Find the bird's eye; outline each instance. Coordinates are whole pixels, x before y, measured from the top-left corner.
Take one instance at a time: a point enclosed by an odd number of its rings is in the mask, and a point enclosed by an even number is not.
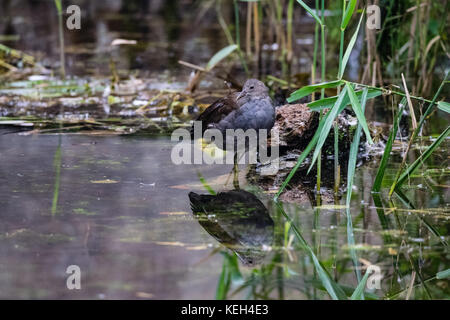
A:
[[[250,89],[254,89],[254,86],[250,86],[249,90]]]

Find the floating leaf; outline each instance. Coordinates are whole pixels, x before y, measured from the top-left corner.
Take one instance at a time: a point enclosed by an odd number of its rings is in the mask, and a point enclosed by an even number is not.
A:
[[[111,43],[110,45],[112,46],[127,45],[136,45],[137,43],[137,41],[136,40],[122,39],[114,39]]]
[[[159,245],[172,246],[185,246],[185,244],[177,241],[176,242],[172,242],[156,241],[158,242],[154,242]]]
[[[104,179],[106,180],[91,180],[90,182],[94,184],[113,184],[118,183],[118,181],[109,179]]]
[[[164,212],[160,212],[159,214],[164,215],[187,215],[188,213],[189,212],[181,211],[176,211],[172,212],[166,211],[162,211]]]
[[[200,245],[196,246],[191,246],[186,248],[186,250],[194,250],[192,251],[204,250],[208,249],[208,246],[206,245]]]

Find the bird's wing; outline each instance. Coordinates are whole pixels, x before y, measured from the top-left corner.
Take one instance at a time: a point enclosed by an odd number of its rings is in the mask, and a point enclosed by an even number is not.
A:
[[[214,124],[219,122],[233,111],[238,109],[239,107],[236,102],[236,97],[238,93],[234,93],[226,97],[218,100],[211,104],[203,113],[198,116],[197,121],[202,121],[203,129],[206,130],[209,124]]]

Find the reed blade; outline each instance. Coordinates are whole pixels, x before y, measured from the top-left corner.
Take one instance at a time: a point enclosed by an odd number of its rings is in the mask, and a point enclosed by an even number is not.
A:
[[[279,210],[285,218],[290,224],[292,230],[297,239],[300,243],[302,247],[308,254],[312,260],[316,271],[323,285],[330,296],[334,300],[347,300],[347,296],[337,283],[334,282],[326,270],[322,265],[315,254],[313,250],[306,241],[303,237],[298,229],[291,219],[286,213],[280,203],[276,202],[276,204]]]
[[[410,175],[414,173],[414,171],[418,168],[430,157],[433,152],[446,138],[450,133],[450,126],[446,128],[446,129],[433,143],[433,144],[428,147],[424,153],[420,155],[418,159],[402,173],[396,184],[396,185],[393,186],[394,189],[400,187]]]
[[[350,2],[347,8],[346,9],[345,14],[343,17],[341,25],[341,30],[345,30],[355,10],[357,2],[357,0],[350,0]]]
[[[311,170],[316,161],[321,149],[323,146],[327,138],[334,121],[340,112],[345,108],[344,99],[347,95],[347,87],[344,87],[332,109],[327,113],[325,117],[323,117],[321,122],[323,122],[323,128],[320,132],[319,138],[314,152],[310,167],[309,166],[308,173]]]
[[[364,15],[364,11],[363,11],[356,30],[352,36],[350,41],[347,47],[344,55],[342,59],[342,62],[341,67],[339,71],[338,78],[342,79],[345,69],[356,41],[359,31]]]
[[[380,192],[382,183],[384,177],[387,164],[389,160],[395,138],[396,137],[399,125],[404,109],[406,101],[405,97],[400,103],[400,107],[395,116],[393,126],[386,144],[385,148],[374,183],[372,189],[373,192]]]
[[[325,82],[306,86],[292,93],[290,96],[287,100],[290,103],[294,102],[306,96],[307,96],[320,89],[333,88],[334,88],[345,83],[344,82],[343,80],[337,80],[335,81]]]
[[[322,20],[321,20],[315,12],[315,11],[310,8],[307,4],[300,0],[297,0],[298,3],[316,20],[316,22],[322,26],[323,24]]]
[[[361,126],[364,131],[367,138],[369,144],[373,144],[373,141],[370,135],[370,133],[367,122],[365,118],[363,109],[361,105],[362,105],[357,98],[354,90],[352,85],[348,83],[346,85],[353,110],[357,116],[358,122]],[[367,90],[365,89],[362,96],[364,103],[364,105],[367,97]]]

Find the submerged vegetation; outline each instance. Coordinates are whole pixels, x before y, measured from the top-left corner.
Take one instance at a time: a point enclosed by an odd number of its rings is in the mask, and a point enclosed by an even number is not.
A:
[[[280,0],[227,1],[215,0],[193,1],[188,18],[190,33],[193,25],[212,24],[212,37],[181,43],[190,50],[180,54],[170,46],[182,41],[181,28],[172,20],[163,21],[166,43],[143,44],[138,35],[146,28],[126,30],[123,38],[113,38],[97,59],[107,66],[105,74],[70,75],[78,60],[70,56],[64,22],[64,1],[55,0],[52,4],[58,27],[53,45],[58,47],[58,62],[48,63],[35,57],[25,48],[16,49],[11,41],[0,44],[0,129],[14,127],[20,136],[57,134],[51,171],[55,179],[44,187],[52,195],[47,210],[54,219],[81,219],[87,231],[79,237],[87,248],[95,231],[109,235],[122,218],[127,224],[117,240],[141,250],[141,243],[202,252],[206,235],[194,236],[204,230],[219,242],[208,256],[199,260],[205,264],[220,251],[223,262],[214,279],[216,298],[281,299],[448,299],[449,257],[448,161],[449,111],[449,62],[447,22],[448,1],[439,2],[428,0],[374,1],[382,9],[380,28],[370,29],[368,22],[375,12],[368,1]],[[143,175],[141,162],[124,165],[104,148],[99,155],[109,159],[77,158],[78,143],[88,148],[70,134],[86,134],[90,137],[115,135],[131,137],[108,137],[129,152],[127,144],[143,143],[139,134],[146,134],[156,153],[167,150],[169,144],[158,145],[176,128],[190,126],[190,121],[214,100],[228,93],[231,87],[239,89],[245,79],[252,77],[264,80],[278,106],[301,102],[317,115],[317,123],[304,146],[290,150],[282,158],[283,173],[260,183],[247,183],[244,188],[262,199],[271,223],[263,224],[245,218],[245,202],[230,203],[232,222],[219,218],[230,218],[229,212],[222,210],[209,214],[193,207],[194,222],[187,218],[187,190],[206,191],[213,196],[218,196],[229,180],[214,173],[205,179],[198,168],[184,172],[200,182],[194,185],[172,176],[178,170],[167,162],[167,157],[146,156],[157,164],[146,168],[153,172],[152,181],[139,181],[139,189],[165,184],[155,197],[165,203],[172,192],[182,210],[166,203],[154,209],[147,200],[147,194],[138,193],[143,203],[132,193],[126,204],[147,218],[147,210],[157,210],[165,216],[181,216],[193,231],[193,240],[184,232],[172,232],[176,220],[162,219],[161,230],[156,230],[146,221],[136,221],[136,217],[106,217],[92,199],[71,203],[64,194],[65,175],[71,170],[78,172],[72,183],[92,187],[99,199],[105,195],[96,185],[107,185],[104,190],[112,190],[123,182],[121,178],[125,167],[136,175]],[[20,228],[28,232],[0,232],[0,241],[9,245],[18,236],[23,250],[29,238],[44,239],[45,232]],[[134,12],[131,0],[122,7],[127,22],[150,24],[147,16]],[[170,78],[158,69],[174,59],[174,70],[185,75]],[[147,67],[156,73],[146,77],[139,62],[151,51],[153,55]],[[259,262],[241,266],[243,253],[253,254]],[[159,13],[177,9],[178,1],[166,1]],[[215,43],[199,59],[194,56],[204,48],[203,42]],[[338,120],[351,118],[356,120],[344,130]],[[158,55],[167,48],[167,61],[161,64]],[[375,158],[367,153],[376,146],[382,149]],[[242,234],[236,235],[226,230],[229,223]],[[81,170],[77,161],[89,165],[89,172]],[[123,67],[123,51],[132,63]],[[248,181],[259,171],[250,169],[247,175]],[[298,194],[306,195],[307,201],[295,201]],[[230,88],[216,89],[224,80]],[[348,145],[340,141],[347,134]],[[271,234],[262,240],[263,230]],[[58,233],[60,239],[74,239]],[[378,128],[381,138],[373,136]]]

